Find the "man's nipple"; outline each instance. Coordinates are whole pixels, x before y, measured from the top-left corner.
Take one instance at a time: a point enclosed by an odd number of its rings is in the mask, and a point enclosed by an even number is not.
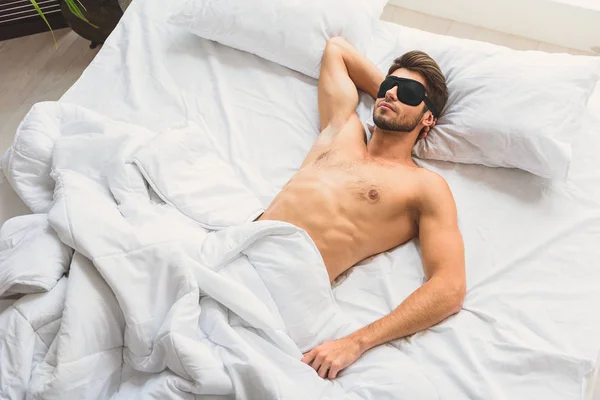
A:
[[[376,202],[377,201],[379,200],[379,195],[376,189],[371,189],[370,191],[369,189],[368,195],[369,199]]]

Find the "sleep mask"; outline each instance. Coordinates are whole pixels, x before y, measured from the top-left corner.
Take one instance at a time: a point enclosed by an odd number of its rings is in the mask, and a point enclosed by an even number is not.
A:
[[[432,112],[433,116],[437,118],[438,114],[436,109],[432,102],[425,96],[425,86],[419,82],[411,79],[401,78],[394,76],[387,76],[380,86],[377,96],[377,98],[384,98],[387,91],[391,89],[395,86],[397,86],[397,97],[400,102],[412,106],[417,106],[423,101],[428,108]]]

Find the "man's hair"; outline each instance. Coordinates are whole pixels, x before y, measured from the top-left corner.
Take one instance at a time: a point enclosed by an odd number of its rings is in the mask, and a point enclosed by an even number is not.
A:
[[[420,73],[425,79],[426,84],[427,96],[436,108],[440,115],[448,99],[448,90],[446,84],[446,80],[438,64],[425,52],[415,50],[406,53],[400,57],[396,58],[388,71],[388,76],[398,69],[403,68],[411,71]]]

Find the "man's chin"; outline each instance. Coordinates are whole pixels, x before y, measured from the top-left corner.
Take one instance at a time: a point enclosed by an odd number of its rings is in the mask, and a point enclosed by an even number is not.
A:
[[[375,126],[381,130],[385,131],[392,132],[404,133],[411,132],[414,127],[409,130],[406,129],[407,127],[397,124],[393,120],[386,118],[382,116],[377,116],[375,114],[373,119]]]
[[[374,116],[373,120],[376,127],[383,130],[393,130],[394,124],[389,121],[389,119],[381,115],[374,115]]]
[[[385,119],[384,112],[381,108],[377,107],[374,111],[373,115],[374,119],[376,118],[381,119]]]

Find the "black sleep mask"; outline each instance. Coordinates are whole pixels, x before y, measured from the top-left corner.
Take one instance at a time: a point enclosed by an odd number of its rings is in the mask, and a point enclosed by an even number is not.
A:
[[[432,102],[425,96],[425,86],[419,82],[411,79],[401,78],[394,76],[387,76],[380,86],[377,96],[379,98],[384,98],[387,91],[391,89],[395,86],[397,86],[397,97],[400,102],[412,106],[417,106],[423,101],[428,108],[432,112],[433,116],[437,118],[438,114],[436,109]]]

